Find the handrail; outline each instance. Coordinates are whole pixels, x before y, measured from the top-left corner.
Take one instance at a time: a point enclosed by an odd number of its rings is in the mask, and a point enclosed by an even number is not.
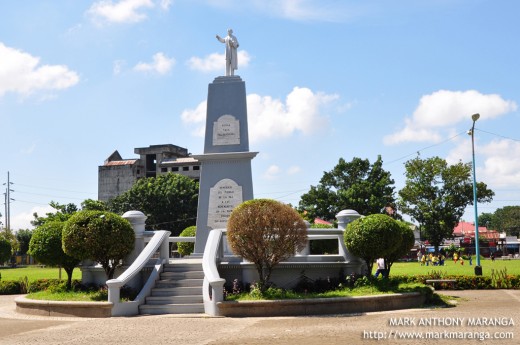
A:
[[[108,301],[113,303],[114,306],[120,303],[120,288],[131,280],[136,274],[140,272],[157,250],[161,247],[160,254],[161,265],[169,259],[168,248],[168,238],[171,233],[169,231],[161,230],[156,232],[148,244],[143,250],[132,264],[118,277],[107,281],[106,283],[108,287]]]
[[[220,277],[216,264],[216,261],[219,256],[218,253],[223,232],[223,229],[215,229],[210,231],[206,244],[203,256],[203,264],[202,264],[204,273],[203,290],[203,297],[205,313],[209,315],[216,316],[221,315],[216,303],[223,301],[223,287],[226,280]]]

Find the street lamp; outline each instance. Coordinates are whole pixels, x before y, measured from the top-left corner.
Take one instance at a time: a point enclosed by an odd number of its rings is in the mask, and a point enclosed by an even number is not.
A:
[[[473,122],[472,127],[469,132],[471,136],[472,142],[472,159],[473,181],[473,194],[474,210],[475,222],[474,220],[475,228],[475,246],[476,258],[475,275],[482,275],[482,268],[480,262],[479,236],[478,223],[477,198],[476,180],[475,165],[475,159],[474,138],[474,134],[475,122],[479,119],[480,115],[477,113],[471,116]]]

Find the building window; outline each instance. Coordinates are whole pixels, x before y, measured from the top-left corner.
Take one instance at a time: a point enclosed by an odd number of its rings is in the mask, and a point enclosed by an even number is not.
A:
[[[172,167],[172,171],[176,171],[175,172],[179,171],[179,167]]]
[[[182,170],[185,171],[189,171],[189,167],[187,166],[185,166],[185,168],[184,166]]]
[[[200,166],[193,166],[193,170],[195,171],[200,170]]]
[[[166,167],[162,167],[161,170],[162,174],[163,173],[167,172],[167,168]]]

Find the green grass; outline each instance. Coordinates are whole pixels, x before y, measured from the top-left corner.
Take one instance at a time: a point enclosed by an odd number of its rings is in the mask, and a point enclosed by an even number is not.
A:
[[[12,280],[18,280],[21,278],[27,277],[29,282],[41,279],[59,279],[59,268],[55,267],[46,267],[44,268],[36,266],[26,266],[28,267],[16,268],[0,268],[1,280],[5,281]],[[79,268],[73,270],[73,275],[72,279],[81,279],[81,272]],[[61,279],[66,280],[67,276],[66,272],[62,268],[61,273]]]
[[[48,291],[41,291],[37,292],[28,294],[27,298],[31,299],[40,300],[65,301],[107,301],[108,296],[106,291],[62,291],[58,292]]]
[[[380,280],[378,285],[369,285],[352,288],[345,288],[319,293],[300,293],[289,290],[285,290],[278,288],[269,288],[262,294],[258,291],[248,293],[232,294],[226,296],[226,301],[243,301],[266,300],[295,299],[327,298],[365,296],[386,294],[419,291],[423,291],[424,289],[428,289],[425,285],[416,283],[402,283],[397,286],[386,285]]]
[[[469,266],[469,261],[464,261],[464,266],[459,263],[455,263],[451,260],[447,260],[444,266],[422,266],[417,262],[398,262],[393,264],[390,271],[390,276],[401,275],[409,275],[413,276],[418,275],[426,275],[432,272],[432,271],[445,273],[448,275],[465,275],[474,276],[475,260],[473,260],[473,265]],[[484,276],[491,276],[491,269],[500,270],[507,269],[507,274],[514,275],[520,275],[520,260],[497,260],[493,261],[489,259],[485,259],[481,261]],[[374,274],[376,268],[374,266]]]

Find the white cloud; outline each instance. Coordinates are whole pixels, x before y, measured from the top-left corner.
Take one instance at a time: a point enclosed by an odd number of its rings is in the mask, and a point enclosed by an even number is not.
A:
[[[157,73],[162,75],[166,74],[170,72],[175,63],[175,58],[168,58],[164,53],[160,52],[153,55],[153,62],[149,63],[139,62],[134,68],[135,71],[144,72],[152,72]]]
[[[213,53],[203,58],[195,57],[190,58],[187,63],[190,69],[199,71],[204,72],[212,72],[221,70],[224,71],[225,69],[225,54]],[[251,59],[250,55],[244,50],[239,50],[237,54],[238,66],[240,68],[247,67]]]
[[[269,180],[271,180],[275,179],[280,175],[281,171],[281,170],[278,166],[274,165],[270,165],[267,170],[264,172],[263,177]]]
[[[301,172],[301,167],[297,166],[292,166],[288,169],[287,174],[289,175],[293,175],[297,174]]]
[[[22,51],[12,48],[6,46],[0,42],[0,96],[2,96],[7,92],[14,92],[24,95],[28,95],[34,92],[42,90],[59,90],[68,88],[78,83],[79,77],[77,73],[70,70],[66,65],[40,65],[40,59]]]
[[[55,212],[56,210],[49,205],[47,206],[38,206],[31,209],[31,211],[18,213],[13,215],[10,220],[11,227],[13,230],[26,229],[30,229],[34,227],[30,223],[34,218],[33,213],[37,212],[40,217],[50,212]]]
[[[148,18],[146,12],[147,9],[152,9],[158,4],[160,9],[168,11],[173,1],[169,0],[158,0],[155,2],[151,0],[123,0],[116,2],[109,0],[102,0],[94,3],[86,13],[91,16],[94,21],[98,23],[106,22],[111,23],[135,23],[140,22]]]
[[[439,90],[431,94],[422,97],[411,119],[406,117],[405,122],[405,127],[401,130],[384,138],[385,144],[394,144],[411,141],[416,142],[434,141],[435,142],[442,140],[442,135],[441,130],[450,129],[458,123],[465,121],[471,123],[471,115],[478,112],[481,116],[481,120],[492,119],[517,109],[517,105],[514,101],[504,100],[500,95],[494,94],[482,94],[476,90],[460,91]]]
[[[329,122],[328,117],[322,114],[322,108],[340,97],[334,94],[316,93],[307,88],[295,87],[286,98],[285,103],[278,99],[274,99],[269,96],[262,96],[255,94],[251,94],[247,96],[249,134],[250,142],[257,142],[273,138],[288,137],[298,132],[305,134],[305,135],[315,133],[327,127]],[[189,109],[184,111],[181,116],[184,123],[191,124],[200,125],[195,132],[200,136],[204,136],[204,129],[206,113],[206,101],[199,104],[195,110]]]
[[[481,169],[477,169],[477,180],[482,181],[494,187],[520,188],[520,143],[509,140],[495,140],[487,144],[476,148],[477,154],[485,156],[484,165]]]
[[[172,4],[172,0],[160,0],[160,7],[164,10],[169,10],[169,9]]]
[[[189,124],[200,125],[191,133],[198,137],[203,137],[205,133],[205,122],[206,116],[207,102],[203,101],[194,109],[188,109],[183,111],[181,115],[181,119],[185,124]]]

